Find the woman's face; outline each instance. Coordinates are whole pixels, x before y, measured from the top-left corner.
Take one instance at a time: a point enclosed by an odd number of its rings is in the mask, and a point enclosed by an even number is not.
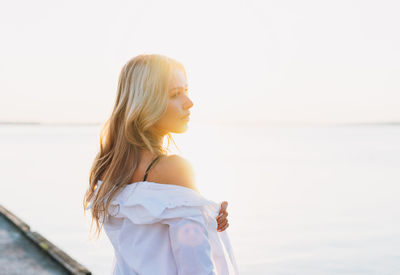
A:
[[[168,104],[166,112],[162,118],[154,126],[165,134],[169,132],[178,133],[184,133],[187,129],[187,124],[189,120],[190,109],[193,105],[193,103],[188,96],[188,85],[186,76],[185,72],[182,68],[174,67],[171,73],[168,90]]]

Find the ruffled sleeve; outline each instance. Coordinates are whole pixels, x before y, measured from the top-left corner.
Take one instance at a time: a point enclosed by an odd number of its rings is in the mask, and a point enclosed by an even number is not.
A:
[[[182,186],[161,184],[149,182],[141,182],[126,186],[124,191],[113,199],[109,209],[109,214],[115,217],[126,218],[136,224],[145,224],[160,223],[168,225],[171,245],[178,269],[180,274],[238,274],[237,266],[226,230],[218,233],[216,219],[222,204],[208,200],[193,190]]]
[[[150,224],[159,222],[165,219],[188,217],[195,215],[201,215],[205,206],[215,204],[215,202],[206,199],[191,189],[185,187],[174,185],[160,184],[149,182],[142,182],[132,185],[128,185],[125,190],[112,201],[108,212],[112,216],[127,218],[136,224]]]

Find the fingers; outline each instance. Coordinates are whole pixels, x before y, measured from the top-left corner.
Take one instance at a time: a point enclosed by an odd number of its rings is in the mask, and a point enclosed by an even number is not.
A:
[[[219,212],[219,214],[216,219],[218,223],[217,231],[223,232],[229,225],[227,218],[228,214],[228,212],[226,211],[228,204],[228,202],[227,201],[223,201],[221,204],[221,208]]]
[[[221,209],[220,207],[219,213],[217,217],[217,221],[219,219],[221,219],[221,220],[227,217],[228,216],[228,212],[226,211],[228,204],[228,202],[227,201],[223,201],[221,204]]]
[[[219,225],[220,228],[224,227],[228,222],[227,218],[226,220],[222,221]]]
[[[228,212],[223,212],[223,213],[218,215],[217,218],[216,217],[218,223],[222,222],[223,220],[227,219],[228,214],[229,216]]]
[[[219,213],[224,212],[226,211],[228,204],[228,202],[227,201],[223,201],[221,204],[221,208],[219,212]]]
[[[217,231],[221,232],[225,230],[226,230],[226,229],[229,225],[229,224],[226,219],[225,222],[220,226],[218,226]]]

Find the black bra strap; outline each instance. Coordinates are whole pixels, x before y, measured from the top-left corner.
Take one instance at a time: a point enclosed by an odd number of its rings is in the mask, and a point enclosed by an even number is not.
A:
[[[159,160],[160,155],[156,157],[150,164],[146,170],[145,175],[143,181],[147,181],[146,180],[148,173],[148,172],[152,166],[157,160],[158,158]]]

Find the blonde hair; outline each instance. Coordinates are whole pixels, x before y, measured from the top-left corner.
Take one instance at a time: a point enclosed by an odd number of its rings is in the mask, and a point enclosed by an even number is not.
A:
[[[162,55],[154,54],[150,55],[139,55],[129,60],[123,67],[119,76],[116,99],[111,116],[104,124],[100,134],[100,149],[95,158],[92,165],[89,178],[89,187],[86,192],[83,203],[85,216],[87,207],[92,200],[92,219],[90,232],[94,221],[96,225],[97,239],[107,214],[111,200],[129,183],[134,172],[138,165],[140,156],[140,150],[147,150],[156,155],[167,155],[171,141],[176,145],[170,133],[167,133],[168,143],[166,148],[159,144],[159,137],[149,129],[165,114],[168,102],[168,86],[173,65],[185,69],[179,62]],[[101,187],[96,191],[98,181],[102,177]]]

